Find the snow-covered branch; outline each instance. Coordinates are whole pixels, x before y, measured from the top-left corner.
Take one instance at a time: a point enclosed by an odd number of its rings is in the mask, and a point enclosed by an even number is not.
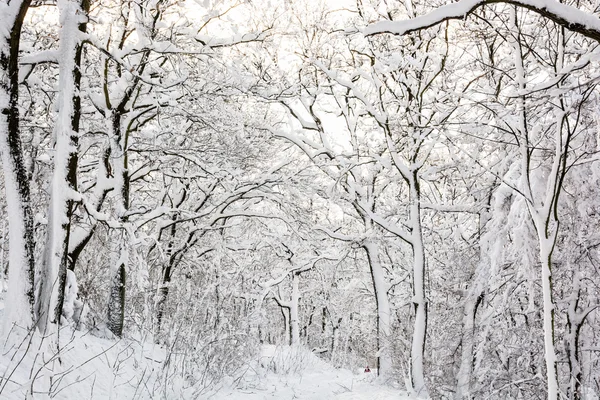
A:
[[[463,19],[481,6],[497,3],[505,3],[528,9],[537,13],[568,29],[600,42],[600,19],[592,14],[575,7],[552,0],[462,0],[437,8],[429,13],[409,20],[397,21],[382,21],[369,26],[362,32],[368,36],[383,33],[402,35],[434,26],[442,22],[453,19]]]
[[[473,205],[465,204],[467,205],[451,204],[443,204],[425,203],[421,203],[421,208],[436,211],[442,212],[457,213],[466,213],[477,214],[486,206],[477,205]]]

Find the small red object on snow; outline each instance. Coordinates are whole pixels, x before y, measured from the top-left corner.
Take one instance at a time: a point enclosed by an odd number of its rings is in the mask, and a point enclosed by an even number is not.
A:
[[[365,370],[363,371],[366,373],[367,373],[371,372],[370,368],[368,367],[370,366],[366,366]]]

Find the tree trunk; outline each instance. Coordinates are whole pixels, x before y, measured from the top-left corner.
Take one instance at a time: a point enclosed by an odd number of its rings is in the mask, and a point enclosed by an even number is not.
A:
[[[60,324],[62,314],[68,259],[68,248],[71,216],[75,199],[78,138],[73,126],[75,117],[74,99],[78,95],[75,79],[77,51],[80,46],[77,33],[82,17],[82,12],[78,1],[62,0],[58,2],[62,24],[59,39],[60,39],[59,84],[58,107],[59,111],[55,128],[56,141],[51,196],[48,212],[48,220],[47,237],[40,279],[39,293],[36,306],[39,315],[38,328],[45,333],[50,323]]]
[[[73,70],[73,80],[74,86],[73,101],[73,112],[71,122],[72,131],[70,137],[73,148],[78,151],[71,151],[69,156],[67,178],[68,184],[73,190],[77,190],[78,186],[77,173],[78,164],[79,135],[82,110],[81,109],[81,101],[80,90],[82,74],[81,69],[83,47],[83,43],[77,43],[75,53],[75,64]],[[91,233],[87,239],[83,238],[74,246],[71,246],[71,234],[72,226],[69,227],[65,245],[67,246],[66,254],[67,262],[67,268],[74,271],[78,256],[89,241]],[[90,7],[90,0],[80,0],[80,7],[86,18],[79,22],[78,31],[85,33],[87,30],[87,17]],[[68,205],[69,225],[75,207],[75,202],[71,200]],[[72,247],[77,250],[73,251]],[[91,229],[92,234],[94,229]]]
[[[94,209],[99,213],[109,192],[113,187],[112,183],[105,183],[110,181],[110,159],[111,151],[109,145],[103,152],[102,159],[100,162],[100,167],[97,173],[99,177],[102,176],[102,178],[97,180],[93,191],[95,199]],[[97,221],[93,220],[88,227],[83,227],[79,226],[75,228],[70,236],[69,247],[69,269],[74,270],[79,257],[91,239],[95,231],[97,225]],[[101,179],[104,183],[104,185],[99,184]]]
[[[110,120],[112,132],[111,145],[111,155],[114,159],[113,170],[115,174],[116,214],[119,221],[122,225],[126,225],[128,221],[129,199],[129,180],[127,149],[127,138],[128,132],[123,133],[121,124],[122,112],[125,102],[122,106],[110,112]],[[108,327],[117,337],[121,337],[123,332],[125,295],[125,278],[128,267],[129,255],[128,249],[129,243],[127,229],[123,226],[119,235],[116,252],[119,256],[118,260],[111,269],[111,283],[108,312]]]
[[[388,286],[385,281],[384,272],[379,260],[379,252],[376,244],[372,242],[367,241],[363,245],[368,257],[375,294],[377,311],[377,361],[378,375],[385,377],[390,377],[392,366],[391,348],[390,344],[391,334],[391,311],[387,292]]]
[[[177,264],[178,253],[174,251],[174,242],[177,229],[176,220],[176,216],[172,216],[172,224],[169,230],[170,237],[167,249],[166,255],[168,258],[168,264],[164,265],[162,271],[162,283],[157,290],[156,313],[156,319],[155,338],[157,338],[160,333],[162,323],[164,314],[164,310],[169,293],[169,288],[173,269]],[[178,208],[182,205],[187,196],[187,189],[184,189],[180,199],[174,206]]]
[[[567,315],[567,333],[565,339],[570,376],[569,393],[568,398],[572,400],[582,400],[581,385],[583,377],[583,372],[581,366],[579,352],[579,340],[580,330],[585,320],[585,314],[581,315],[577,312],[580,298],[580,279],[577,272],[573,278],[574,284],[573,293],[570,300]]]
[[[34,324],[34,252],[33,221],[30,203],[30,193],[29,182],[25,166],[20,135],[20,123],[18,97],[18,75],[19,71],[18,60],[22,24],[31,0],[13,0],[10,5],[3,6],[0,16],[0,149],[2,157],[5,192],[8,214],[10,238],[9,245],[8,289],[4,320],[4,328],[7,333],[14,323],[28,330]]]
[[[299,320],[299,299],[300,295],[299,290],[299,274],[295,272],[292,272],[292,292],[290,304],[290,345],[297,345],[300,343]]]
[[[463,330],[461,342],[461,354],[455,394],[454,395],[454,400],[466,400],[471,398],[471,385],[474,363],[475,336],[476,317],[478,309],[482,302],[484,297],[485,287],[485,272],[490,267],[487,263],[486,254],[486,250],[480,246],[479,251],[479,262],[475,271],[473,277],[469,283],[470,287],[465,302],[463,324]],[[484,211],[479,214],[478,242],[481,243],[483,230],[490,217],[487,212]],[[487,206],[491,208],[491,191],[488,197]]]
[[[470,387],[473,368],[475,340],[474,341],[475,321],[477,310],[483,297],[483,292],[479,290],[475,290],[474,295],[470,296],[465,307],[463,322],[463,330],[461,342],[461,354],[459,370],[457,374],[457,384],[454,399],[461,400],[470,399]]]
[[[111,282],[108,306],[108,311],[107,326],[114,335],[118,337],[122,337],[124,324],[125,292],[126,276],[126,263],[121,263],[112,277]]]
[[[284,331],[284,338],[286,338],[286,343],[291,343],[291,334],[289,324],[289,308],[281,306],[280,305],[280,309],[282,314],[284,326],[283,333]]]
[[[340,334],[339,332],[340,328],[343,318],[339,318],[336,325],[332,320],[331,326],[332,325],[331,348],[331,352],[330,361],[335,364],[338,349],[340,340],[339,339]]]
[[[554,307],[552,289],[552,255],[555,242],[555,238],[540,237],[540,259],[542,268],[542,272],[543,310],[544,341],[547,378],[548,400],[558,400],[558,391],[557,358],[555,348],[554,315]]]
[[[157,291],[156,310],[156,322],[155,337],[157,338],[160,333],[167,299],[169,292],[169,287],[171,280],[171,275],[173,260],[173,256],[171,255],[169,262],[163,269],[162,282]]]
[[[413,387],[418,397],[422,397],[426,398],[428,396],[424,377],[424,367],[423,362],[427,328],[427,302],[425,292],[425,255],[423,242],[421,221],[420,190],[417,172],[415,171],[410,182],[410,224],[412,229],[411,236],[411,243],[413,251],[413,302],[415,318],[411,350],[411,379]]]

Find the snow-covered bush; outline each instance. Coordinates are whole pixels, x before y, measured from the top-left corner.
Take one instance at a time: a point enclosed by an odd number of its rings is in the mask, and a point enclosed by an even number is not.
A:
[[[278,346],[268,345],[263,347],[259,362],[261,367],[269,371],[282,375],[299,373],[306,370],[311,370],[329,366],[310,350],[303,346]]]

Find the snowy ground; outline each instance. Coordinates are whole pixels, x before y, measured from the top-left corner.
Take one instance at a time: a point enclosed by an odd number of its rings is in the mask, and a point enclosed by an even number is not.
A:
[[[377,385],[359,375],[355,375],[347,370],[323,370],[303,373],[299,375],[285,376],[278,376],[271,374],[258,385],[253,387],[230,389],[223,389],[207,398],[218,400],[232,399],[247,400],[280,399],[297,399],[316,400],[329,399],[352,400],[400,400],[407,397],[403,396],[399,391]]]
[[[229,400],[290,399],[324,400],[328,399],[365,400],[408,399],[403,393],[376,383],[375,374],[334,368],[303,348],[266,346],[257,360],[250,361],[239,376],[226,378],[217,387],[208,388],[190,384],[193,379],[184,380],[165,367],[165,350],[155,344],[127,340],[117,341],[99,338],[90,334],[72,330],[67,327],[62,332],[60,357],[54,355],[49,341],[40,342],[38,334],[10,348],[5,344],[0,359],[0,400],[25,399],[33,384],[34,399],[67,399],[71,400],[100,399],[123,400],[132,399],[198,399]]]
[[[333,368],[313,355],[301,349],[297,350],[271,346],[264,348],[260,361],[260,370],[247,375],[236,384],[212,394],[208,398],[216,400],[236,399],[244,400],[281,399],[302,399],[311,400],[330,399],[353,400],[393,400],[409,399],[404,394],[398,391],[375,383],[376,377],[375,372],[365,373],[361,370],[354,373],[348,370]],[[277,374],[275,369],[281,369]]]

